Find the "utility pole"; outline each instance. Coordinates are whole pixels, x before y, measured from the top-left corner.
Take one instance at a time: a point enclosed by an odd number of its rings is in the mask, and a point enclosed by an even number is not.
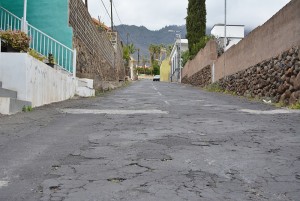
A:
[[[224,23],[224,52],[227,45],[227,1],[225,0],[225,15],[224,20],[225,18]]]
[[[227,20],[227,0],[225,0],[225,7],[224,5],[225,9],[224,24],[224,68],[223,66],[224,70],[223,68],[224,74],[224,79],[226,76],[225,77],[226,73],[225,74],[226,67],[226,56],[225,51],[227,44],[227,29],[226,31],[227,25],[226,26]]]
[[[114,1],[110,0],[111,4],[111,30],[113,33],[113,2]]]
[[[138,47],[138,64],[137,64],[139,68],[140,58],[140,49]]]
[[[87,9],[88,7],[88,0],[85,0],[85,5]]]
[[[127,33],[127,47],[129,43],[128,41],[129,33]]]

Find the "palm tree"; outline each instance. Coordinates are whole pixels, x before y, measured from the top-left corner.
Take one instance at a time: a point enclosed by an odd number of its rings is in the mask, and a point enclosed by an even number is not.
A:
[[[134,54],[136,51],[136,47],[135,49],[134,43],[133,45],[132,43],[128,45],[128,48],[130,55]]]

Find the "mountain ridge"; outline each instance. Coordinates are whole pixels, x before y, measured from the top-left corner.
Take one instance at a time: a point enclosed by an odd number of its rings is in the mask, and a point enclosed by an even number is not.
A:
[[[124,45],[126,45],[127,43],[127,33],[129,34],[128,39],[128,43],[132,43],[137,48],[135,49],[140,49],[140,60],[141,60],[143,56],[147,58],[149,58],[149,53],[148,48],[150,44],[156,44],[173,45],[175,41],[176,35],[177,33],[173,32],[169,32],[169,30],[178,31],[180,31],[181,35],[182,38],[186,38],[186,26],[184,25],[168,25],[158,30],[150,30],[144,26],[128,25],[123,24],[115,27],[119,34]],[[212,27],[207,27],[206,32],[206,34],[210,34]],[[136,50],[136,53],[132,56],[137,60],[138,56],[138,52]],[[246,28],[245,33],[245,37],[251,30]]]

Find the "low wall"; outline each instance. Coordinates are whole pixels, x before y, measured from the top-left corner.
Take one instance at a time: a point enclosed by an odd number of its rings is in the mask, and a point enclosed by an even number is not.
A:
[[[206,45],[205,48],[201,49],[193,60],[189,60],[186,64],[182,70],[182,77],[189,77],[200,71],[204,68],[208,66],[208,65],[212,65],[213,61],[215,61],[217,58],[217,45],[215,41],[214,40],[210,40]]]
[[[238,96],[239,95],[250,97],[258,97],[256,98],[266,97],[270,98],[275,102],[281,102],[285,104],[295,104],[300,98],[300,52],[299,47],[295,47],[277,56],[265,61],[259,63],[252,67],[229,76],[225,78],[220,79],[219,82],[222,87],[228,91],[236,92]]]
[[[192,86],[198,86],[203,87],[211,83],[212,81],[212,74],[211,72],[212,70],[210,65],[208,65],[208,66],[202,69],[196,73],[189,77],[187,76],[183,77],[182,82],[182,83],[194,85]]]
[[[202,50],[200,50],[194,59],[187,62],[182,71],[182,83],[189,84],[196,86],[200,86],[202,87],[211,83],[212,71],[211,67],[212,67],[214,62],[217,58],[217,44],[214,40],[210,40]]]
[[[294,46],[300,45],[300,28],[299,24],[300,20],[300,0],[293,0],[283,8],[264,24],[254,30],[245,38],[236,45],[227,50],[215,63],[215,80],[218,80],[225,76],[230,75],[242,70],[246,69],[283,52]]]
[[[18,99],[27,101],[31,101],[33,107],[41,106],[42,105],[65,100],[69,99],[75,95],[76,86],[76,82],[75,78],[71,75],[66,73],[59,70],[54,69],[30,56],[26,53],[0,53],[0,81],[2,81],[3,86],[1,87],[8,89],[13,90],[18,92]]]

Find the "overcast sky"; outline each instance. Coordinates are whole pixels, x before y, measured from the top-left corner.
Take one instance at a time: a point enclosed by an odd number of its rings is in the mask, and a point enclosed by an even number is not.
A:
[[[157,30],[167,25],[181,25],[185,24],[185,18],[187,14],[187,10],[188,0],[113,0],[115,6],[114,13],[114,24],[117,25],[122,24],[144,26],[151,30]],[[254,28],[262,24],[270,18],[285,5],[291,0],[227,0],[227,24],[239,24],[246,25],[247,28]],[[225,0],[206,0],[207,10],[207,26],[212,26],[218,23],[224,23],[224,4]],[[106,25],[110,26],[110,19],[101,1],[103,1],[109,13],[110,11],[110,0],[89,0],[89,10],[92,16],[96,18],[100,17],[100,18]],[[117,10],[119,17],[119,19],[116,13]]]

